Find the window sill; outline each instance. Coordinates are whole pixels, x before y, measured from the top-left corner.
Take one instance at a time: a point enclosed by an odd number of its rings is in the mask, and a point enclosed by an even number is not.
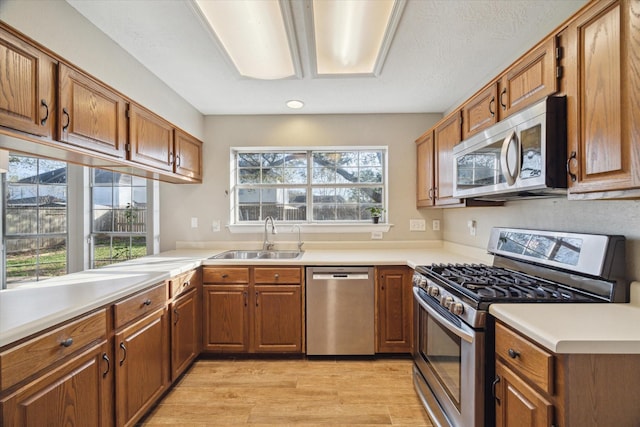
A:
[[[360,223],[354,224],[347,223],[337,224],[302,224],[276,223],[276,228],[279,232],[284,234],[291,233],[297,233],[297,229],[296,225],[300,227],[300,232],[305,234],[324,233],[357,233],[388,232],[393,225],[389,223],[371,224]],[[264,224],[228,224],[227,227],[231,233],[235,234],[264,233]]]

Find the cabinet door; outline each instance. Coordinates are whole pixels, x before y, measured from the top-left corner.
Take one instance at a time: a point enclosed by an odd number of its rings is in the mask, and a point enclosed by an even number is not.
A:
[[[169,385],[169,371],[168,320],[167,311],[163,308],[133,324],[115,335],[116,372],[116,426],[129,426],[134,424],[156,401]]]
[[[192,179],[196,181],[201,181],[202,177],[202,142],[187,134],[177,129],[175,131],[175,173]]]
[[[129,110],[129,160],[148,166],[166,171],[173,172],[174,168],[173,133],[173,128],[171,124],[158,116],[132,103]]]
[[[498,109],[497,100],[498,90],[497,83],[494,82],[488,87],[465,103],[462,108],[463,120],[463,127],[462,138],[465,139],[485,129],[494,124],[498,121]]]
[[[410,353],[412,346],[412,332],[413,312],[412,287],[410,270],[406,267],[378,267],[378,352],[393,353]]]
[[[301,285],[256,285],[254,297],[255,316],[254,321],[254,351],[259,352],[301,352],[302,328],[302,310]]]
[[[187,369],[193,360],[198,356],[201,337],[200,317],[198,314],[200,310],[199,303],[199,292],[194,288],[193,290],[182,296],[171,304],[171,363],[172,381],[174,381]]]
[[[552,425],[553,417],[553,405],[539,393],[531,387],[499,361],[496,362],[496,381],[495,388],[496,410],[496,427],[547,427]]]
[[[123,158],[127,135],[126,100],[118,94],[86,75],[63,64],[59,65],[59,76],[58,139],[69,144],[119,158]]]
[[[55,111],[54,95],[55,61],[39,50],[0,28],[0,126],[9,128],[39,136],[52,137],[53,131]]]
[[[435,204],[439,206],[444,205],[461,205],[461,199],[453,198],[453,183],[454,175],[452,150],[454,146],[461,142],[461,113],[457,111],[436,127],[434,136],[435,146],[435,162],[436,200]]]
[[[568,113],[569,193],[573,196],[591,192],[615,192],[640,187],[640,70],[640,39],[637,28],[640,24],[640,4],[636,1],[604,1],[596,3],[582,14],[568,27],[568,56],[575,67],[567,75],[567,90],[569,98]],[[614,193],[607,197],[622,195]]]
[[[558,88],[558,81],[556,51],[556,37],[551,37],[528,53],[510,67],[499,80],[499,88],[500,120],[521,109],[557,92]]]
[[[207,285],[203,287],[203,320],[204,324],[203,337],[203,344],[204,350],[218,352],[249,352],[249,285],[222,285]]]
[[[416,187],[416,207],[428,207],[433,206],[435,202],[434,195],[434,144],[433,131],[431,130],[421,136],[416,142],[417,159],[416,172],[417,180]]]
[[[108,343],[104,342],[72,358],[61,366],[41,376],[34,381],[19,389],[0,403],[2,408],[0,424],[7,427],[64,426],[111,426],[113,418],[113,364]]]

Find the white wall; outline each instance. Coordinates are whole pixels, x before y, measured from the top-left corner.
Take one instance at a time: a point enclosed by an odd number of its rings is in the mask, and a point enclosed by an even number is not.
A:
[[[385,145],[389,147],[389,221],[395,225],[384,236],[384,241],[432,240],[441,238],[440,232],[427,231],[423,232],[409,232],[409,218],[424,218],[428,220],[441,218],[441,210],[417,210],[415,206],[416,181],[415,140],[442,116],[438,114],[390,114],[386,115],[293,115],[271,116],[208,116],[205,121],[204,156],[204,177],[202,185],[161,185],[161,219],[162,227],[161,246],[162,250],[174,249],[176,241],[260,241],[263,233],[249,234],[232,234],[224,227],[229,221],[229,200],[226,193],[229,189],[230,163],[230,147],[249,146],[374,146]],[[302,237],[306,241],[318,240],[325,241],[371,241],[369,233],[351,234],[309,234]],[[223,225],[221,232],[212,232],[212,220],[220,220]],[[190,217],[197,217],[199,225],[197,229],[190,228]]]
[[[71,63],[111,86],[130,98],[198,138],[203,136],[203,116],[130,55],[87,20],[64,0],[0,0],[0,19]]]
[[[515,227],[606,234],[620,234],[626,237],[627,274],[629,279],[640,280],[640,200],[624,201],[570,201],[565,198],[551,199],[511,201],[502,207],[480,208],[482,207],[449,209],[443,211],[443,240],[481,248],[486,247],[491,226],[511,226]],[[477,224],[477,236],[470,236],[467,226],[467,220],[475,220]]]

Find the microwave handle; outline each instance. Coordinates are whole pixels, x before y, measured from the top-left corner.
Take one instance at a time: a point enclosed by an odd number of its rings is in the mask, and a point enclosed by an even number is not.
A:
[[[507,183],[510,186],[514,185],[519,174],[520,164],[520,143],[515,130],[512,130],[504,140],[502,146],[500,159],[501,167]]]

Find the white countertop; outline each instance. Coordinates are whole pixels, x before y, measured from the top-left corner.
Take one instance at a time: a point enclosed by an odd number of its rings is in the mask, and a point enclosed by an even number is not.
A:
[[[492,304],[489,308],[489,313],[549,350],[559,354],[583,353],[590,354],[640,354],[640,304],[638,300],[640,293],[640,282],[634,282],[631,287],[632,295],[630,304],[538,304],[534,303],[520,304]]]
[[[380,249],[306,250],[301,258],[293,260],[211,260],[207,258],[222,252],[226,249],[180,249],[83,272],[71,274],[38,282],[15,289],[0,291],[0,347],[4,346],[92,310],[109,304],[154,284],[185,272],[204,264],[209,265],[408,265],[413,268],[417,265],[444,262],[491,262],[484,252],[470,247],[468,251],[463,247],[436,242],[425,249],[404,249],[388,248]]]

